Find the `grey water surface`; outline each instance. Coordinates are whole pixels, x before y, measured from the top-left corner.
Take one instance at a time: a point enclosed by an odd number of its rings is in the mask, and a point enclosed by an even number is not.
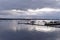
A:
[[[60,28],[51,27],[47,26],[49,27],[45,26],[41,26],[33,25],[22,24],[18,24],[18,20],[0,20],[0,40],[60,40]]]

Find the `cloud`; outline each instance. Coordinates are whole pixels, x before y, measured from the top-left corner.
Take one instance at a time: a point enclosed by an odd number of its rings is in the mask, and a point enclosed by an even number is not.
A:
[[[55,18],[60,19],[60,9],[56,8],[42,8],[40,9],[33,9],[21,10],[14,9],[10,10],[4,10],[0,11],[0,17],[5,17],[3,18],[7,17],[11,18],[9,17],[14,18]]]
[[[1,13],[5,13],[9,14],[9,13],[13,15],[19,14],[22,15],[22,14],[25,15],[29,15],[27,14],[31,15],[36,15],[34,14],[38,15],[37,14],[41,14],[45,12],[48,13],[46,12],[50,12],[47,14],[51,13],[52,14],[51,12],[60,12],[60,9],[48,8],[42,8],[40,9],[27,9],[26,11],[22,10],[18,10],[14,9],[10,10],[4,10],[0,11]],[[41,13],[39,13],[39,12],[40,12]],[[30,14],[30,13],[31,13],[32,14]]]
[[[42,8],[46,7],[55,8],[60,8],[60,1],[58,0],[0,0],[0,10],[5,10],[9,9],[7,10],[14,9],[19,9],[24,10],[31,9]]]
[[[40,8],[47,7],[56,8],[60,8],[59,4],[60,2],[59,0],[35,0],[37,1],[33,1],[32,4],[32,8]]]
[[[0,3],[0,9],[4,10],[5,9],[26,9],[30,7],[31,0],[1,0]]]

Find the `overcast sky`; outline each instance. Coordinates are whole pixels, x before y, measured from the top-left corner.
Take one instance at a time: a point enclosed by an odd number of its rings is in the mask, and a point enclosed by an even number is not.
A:
[[[55,17],[60,18],[60,4],[60,0],[0,0],[0,15],[2,18],[2,15],[7,15],[10,17],[9,15],[19,16],[24,15],[39,15],[40,17],[42,16],[46,17],[44,16],[51,18],[51,15],[54,19]],[[59,16],[57,16],[58,14]],[[47,14],[48,14],[48,15],[47,16]],[[5,17],[6,16],[4,16],[4,17]]]
[[[33,9],[40,8],[48,7],[55,8],[60,8],[60,0],[0,0],[0,9],[24,9],[22,10],[26,9],[30,9],[29,8]]]

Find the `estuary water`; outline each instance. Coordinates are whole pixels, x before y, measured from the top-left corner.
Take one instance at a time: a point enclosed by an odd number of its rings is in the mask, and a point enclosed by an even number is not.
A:
[[[53,26],[40,26],[34,25],[22,24],[18,24],[18,21],[20,20],[0,20],[0,40],[60,40],[60,28],[54,28],[59,26],[51,27]]]

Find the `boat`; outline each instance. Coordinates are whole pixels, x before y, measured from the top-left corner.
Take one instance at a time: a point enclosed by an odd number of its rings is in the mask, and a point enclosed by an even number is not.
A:
[[[46,23],[44,24],[49,26],[52,25],[60,25],[60,21],[51,21],[48,23]]]

